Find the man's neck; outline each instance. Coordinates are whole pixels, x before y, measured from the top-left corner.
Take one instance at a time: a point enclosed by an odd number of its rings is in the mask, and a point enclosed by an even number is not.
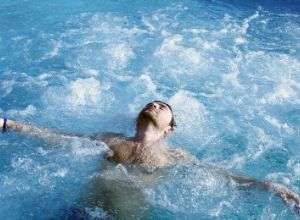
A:
[[[144,126],[139,128],[138,129],[136,133],[134,138],[134,142],[139,143],[144,147],[150,147],[159,143],[163,134],[163,132],[156,128],[151,124],[148,124]]]

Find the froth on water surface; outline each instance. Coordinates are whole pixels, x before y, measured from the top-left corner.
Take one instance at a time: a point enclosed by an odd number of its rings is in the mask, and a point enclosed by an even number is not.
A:
[[[0,61],[0,114],[9,118],[60,131],[89,135],[103,131],[118,132],[132,137],[134,133],[136,115],[144,105],[153,100],[161,100],[170,103],[173,108],[178,127],[167,139],[169,145],[183,148],[205,163],[214,163],[233,172],[281,183],[296,192],[300,193],[300,150],[300,108],[299,15],[299,1],[277,1],[271,4],[265,1],[165,1],[154,4],[146,1],[76,1],[62,3],[58,1],[20,1],[3,1],[0,7]],[[8,133],[1,136],[0,219],[18,219],[22,218],[45,219],[58,216],[59,211],[77,203],[79,196],[104,160],[101,156],[107,146],[85,139],[65,139],[55,147],[48,143],[18,134]],[[167,168],[163,177],[151,188],[141,188],[148,205],[147,218],[180,219],[233,219],[242,218],[277,219],[298,219],[294,212],[272,194],[255,189],[241,189],[208,169],[193,165]],[[108,213],[99,206],[88,210],[91,216],[101,218]],[[123,171],[129,171],[127,166],[119,165]],[[134,185],[140,181],[133,177]]]

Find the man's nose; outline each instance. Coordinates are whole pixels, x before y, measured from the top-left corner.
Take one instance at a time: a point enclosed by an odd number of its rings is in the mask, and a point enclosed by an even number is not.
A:
[[[159,107],[158,103],[153,102],[153,104],[152,102],[150,106],[155,109],[158,109]]]

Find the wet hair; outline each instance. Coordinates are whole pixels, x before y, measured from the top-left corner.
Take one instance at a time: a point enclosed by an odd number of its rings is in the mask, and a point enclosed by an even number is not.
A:
[[[161,101],[156,100],[154,101],[153,101],[147,104],[146,106],[150,104],[151,103],[155,102],[165,104],[170,110],[172,114],[172,117],[170,122],[169,125],[173,131],[177,125],[176,124],[172,108],[171,107],[168,103]]]

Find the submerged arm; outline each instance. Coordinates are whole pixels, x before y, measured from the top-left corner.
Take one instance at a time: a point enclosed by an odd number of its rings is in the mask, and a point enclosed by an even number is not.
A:
[[[243,176],[235,175],[226,172],[228,176],[236,182],[240,184],[246,185],[249,186],[258,186],[259,188],[273,192],[278,196],[286,203],[294,207],[297,212],[300,213],[300,198],[298,194],[292,191],[280,184],[257,180],[255,179]]]
[[[205,164],[206,167],[211,168],[215,171],[221,175],[226,177],[243,186],[256,186],[260,188],[260,189],[267,190],[273,192],[278,196],[286,203],[293,207],[300,215],[300,198],[298,194],[292,191],[280,184],[274,183],[273,183],[266,181],[257,180],[253,178],[245,176],[233,174],[217,166],[209,164]]]

